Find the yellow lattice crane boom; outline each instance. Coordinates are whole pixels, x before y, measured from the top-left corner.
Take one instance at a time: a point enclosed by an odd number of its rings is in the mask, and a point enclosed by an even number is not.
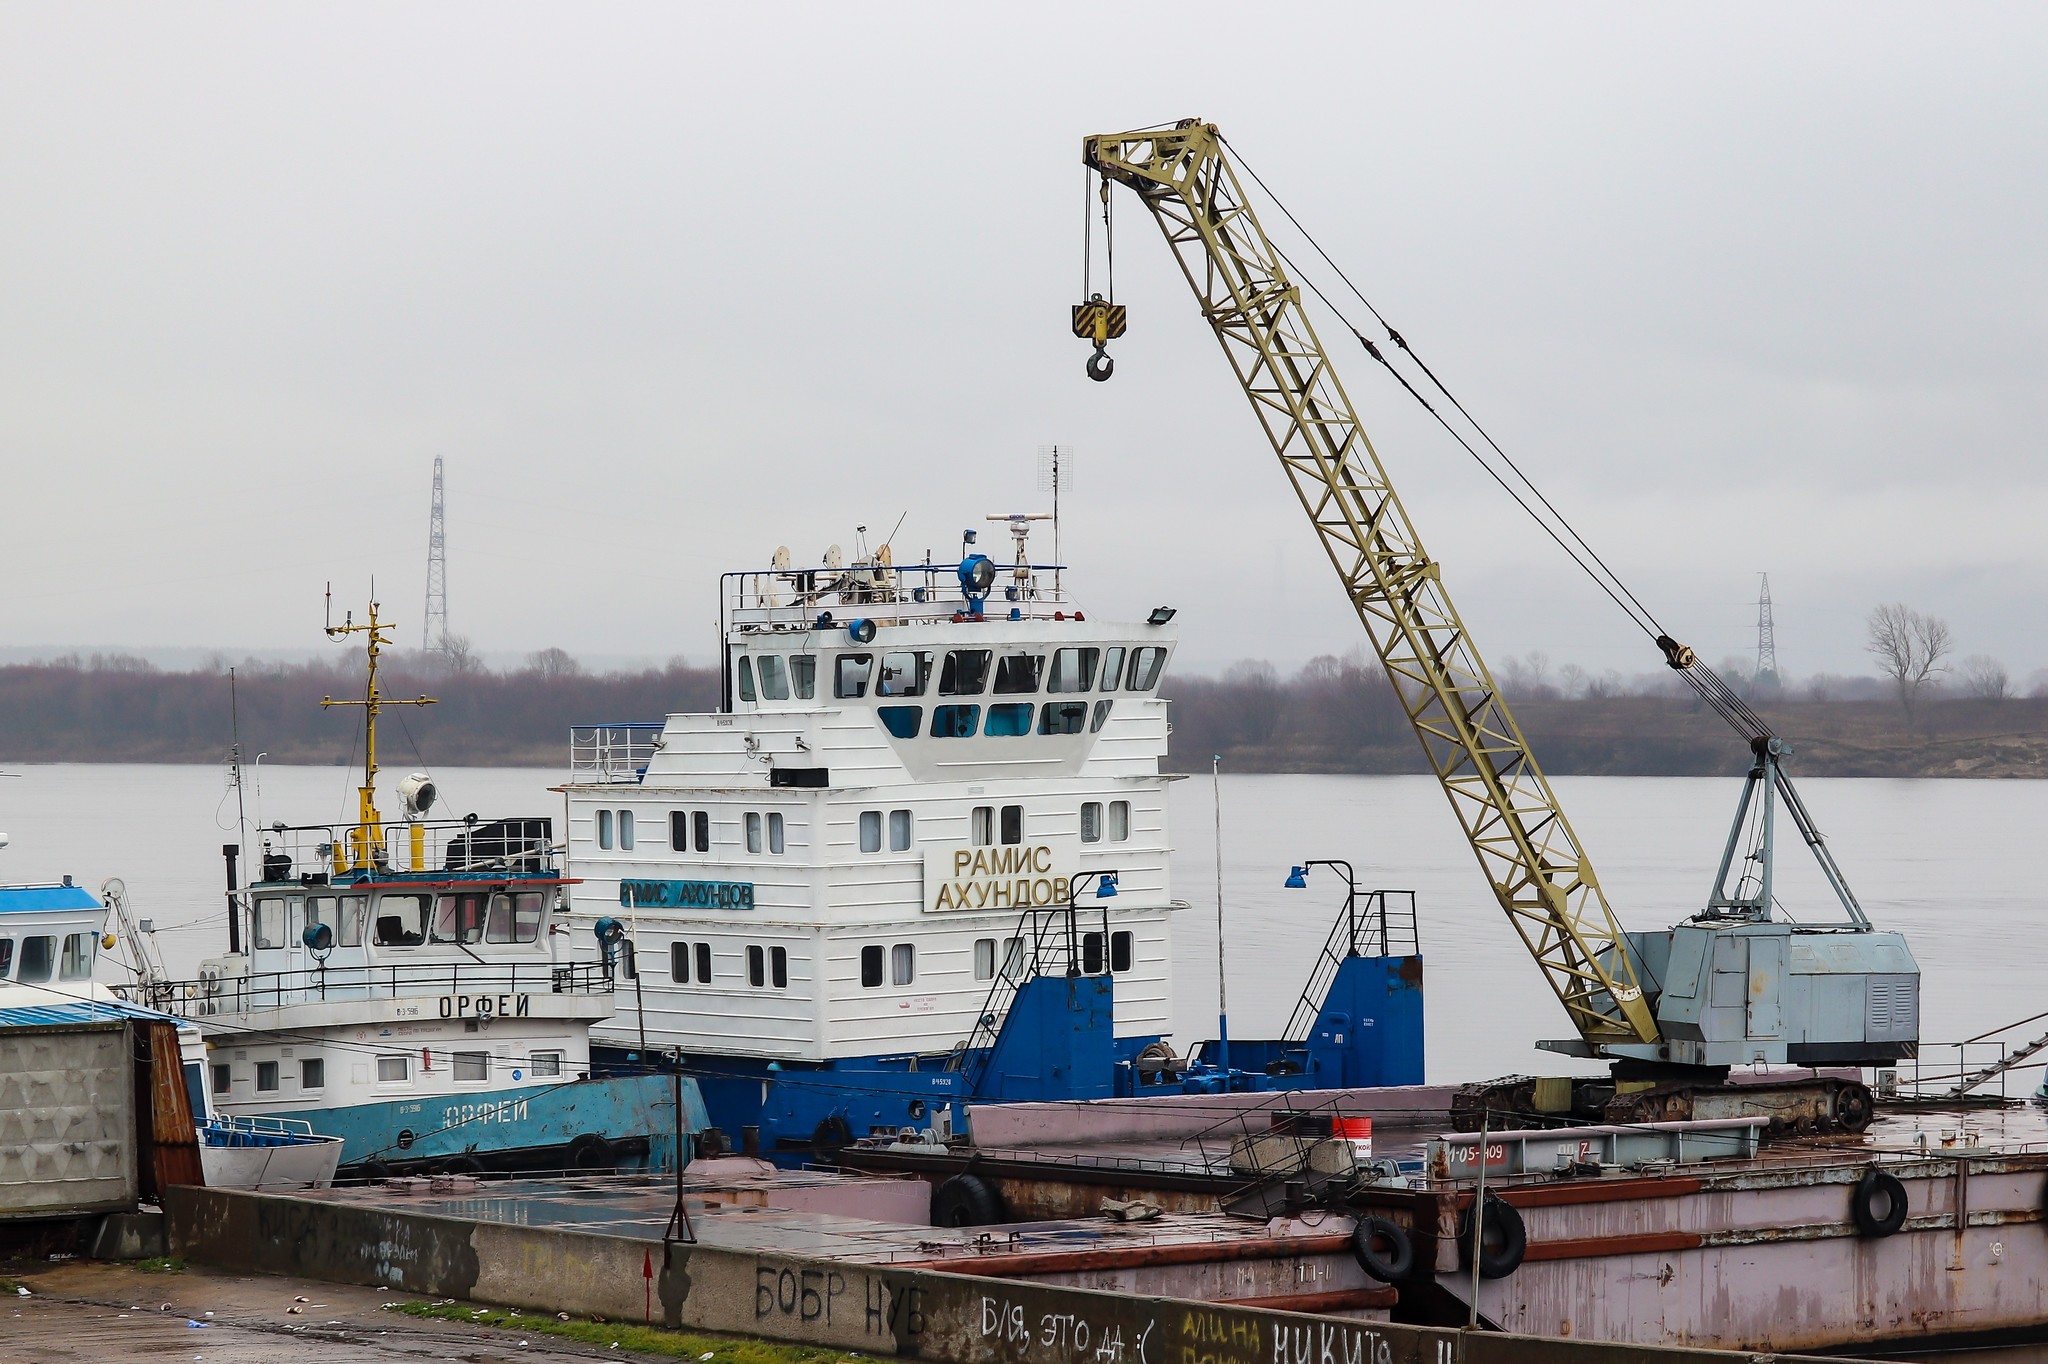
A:
[[[1368,439],[1277,252],[1249,207],[1215,126],[1188,120],[1170,129],[1087,137],[1084,161],[1101,175],[1135,190],[1158,222],[1361,619],[1496,896],[1587,1044],[1656,1044],[1660,1035],[1620,927],[1558,801],[1471,639]]]

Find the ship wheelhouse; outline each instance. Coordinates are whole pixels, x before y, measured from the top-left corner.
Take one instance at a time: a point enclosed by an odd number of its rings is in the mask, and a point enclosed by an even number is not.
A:
[[[895,568],[884,552],[847,568],[776,570],[725,575],[725,704],[717,713],[675,714],[656,724],[583,727],[572,732],[572,780],[563,790],[579,952],[600,917],[622,922],[634,988],[619,990],[620,1012],[594,1034],[599,1043],[798,1064],[933,1058],[989,1043],[993,1018],[1029,974],[1069,973],[1112,978],[1116,1048],[1125,1058],[1169,1029],[1171,892],[1166,811],[1167,704],[1156,693],[1175,643],[1167,623],[1102,623],[1073,608],[1044,567],[965,556],[962,563]]]

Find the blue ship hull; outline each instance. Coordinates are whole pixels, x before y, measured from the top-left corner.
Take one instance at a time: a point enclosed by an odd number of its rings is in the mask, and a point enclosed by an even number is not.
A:
[[[479,1171],[584,1167],[671,1171],[677,1162],[676,1078],[663,1075],[615,1075],[545,1087],[529,1086],[316,1109],[280,1110],[267,1116],[308,1121],[315,1132],[343,1138],[343,1175],[452,1169]],[[708,1125],[704,1102],[696,1084],[686,1076],[682,1082],[684,1133],[696,1133]]]

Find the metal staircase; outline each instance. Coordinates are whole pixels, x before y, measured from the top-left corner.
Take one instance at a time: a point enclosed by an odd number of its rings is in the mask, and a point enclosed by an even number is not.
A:
[[[1291,1012],[1282,1036],[1289,1043],[1306,1042],[1341,963],[1348,957],[1415,956],[1419,951],[1414,891],[1372,891],[1347,902],[1344,912],[1338,916],[1311,970],[1310,976]]]
[[[949,1058],[947,1069],[966,1073],[969,1096],[979,1095],[994,1055],[996,1041],[1020,990],[1028,981],[1043,976],[1085,974],[1080,934],[1072,906],[1027,910],[1019,919],[1014,939],[1018,949],[997,959],[990,987],[970,1036]],[[1108,965],[1105,959],[1094,974],[1104,973]]]

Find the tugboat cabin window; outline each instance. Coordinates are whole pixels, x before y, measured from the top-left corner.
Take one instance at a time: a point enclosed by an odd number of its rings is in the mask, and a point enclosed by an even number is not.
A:
[[[861,985],[865,988],[875,988],[882,985],[884,977],[884,950],[879,944],[862,947],[861,956]]]
[[[230,1092],[232,1079],[231,1065],[225,1063],[214,1063],[211,1067],[211,1085],[213,1094],[225,1094]]]
[[[1091,733],[1100,732],[1110,715],[1113,707],[1113,702],[1108,699],[1096,701],[1089,729]]]
[[[747,812],[744,817],[746,850],[751,853],[759,853],[762,849],[762,830],[761,817],[758,812]]]
[[[892,983],[899,986],[913,984],[915,977],[915,948],[913,944],[901,943],[893,946],[891,951],[892,969]]]
[[[1039,731],[1040,735],[1070,735],[1082,733],[1086,725],[1089,709],[1086,702],[1076,701],[1072,702],[1046,702],[1041,709]]]
[[[692,815],[692,828],[696,852],[709,852],[711,843],[710,836],[710,825],[708,812],[698,811]]]
[[[634,813],[630,810],[619,810],[617,814],[619,845],[620,849],[631,850],[635,845]]]
[[[970,843],[975,846],[988,846],[994,844],[994,807],[978,806],[971,809],[970,828]]]
[[[973,950],[973,978],[978,981],[992,979],[994,975],[996,940],[992,938],[975,939]]]
[[[437,943],[474,943],[482,939],[485,928],[487,896],[483,892],[439,895],[432,926],[432,940]]]
[[[698,983],[707,984],[712,981],[712,952],[710,943],[697,943],[695,947],[696,970]]]
[[[1108,836],[1110,841],[1115,842],[1127,841],[1130,835],[1130,805],[1128,801],[1116,801],[1109,804],[1108,815]]]
[[[1123,646],[1109,648],[1104,655],[1101,671],[1100,689],[1105,692],[1115,691],[1122,677],[1126,652]]]
[[[975,704],[951,704],[934,707],[931,735],[935,738],[971,738],[975,736],[979,724],[980,706]]]
[[[789,696],[788,680],[783,658],[775,655],[765,655],[758,659],[759,681],[761,697],[766,700],[786,700]]]
[[[787,948],[780,946],[775,946],[770,949],[770,976],[773,987],[779,989],[786,989],[788,985],[788,959]]]
[[[738,693],[741,700],[751,702],[757,699],[752,661],[749,657],[743,656],[737,662]]]
[[[562,1053],[554,1051],[542,1051],[531,1054],[529,1070],[532,1077],[538,1078],[559,1076],[561,1072]]]
[[[59,972],[60,979],[70,981],[91,979],[93,969],[95,936],[91,933],[76,933],[65,936]]]
[[[261,1061],[256,1064],[256,1090],[260,1093],[276,1092],[280,1089],[279,1074],[279,1063],[275,1061]]]
[[[873,853],[880,850],[882,841],[882,816],[880,811],[862,811],[859,816],[859,848],[862,853]]]
[[[998,694],[1032,694],[1038,692],[1044,663],[1044,655],[1017,654],[1005,656],[998,661],[993,690]]]
[[[758,988],[764,986],[766,982],[765,953],[760,945],[749,945],[747,949],[748,971],[749,985]]]
[[[878,708],[878,716],[885,728],[892,737],[900,739],[911,739],[917,737],[921,727],[923,708],[919,706],[884,706]],[[961,709],[954,707],[947,709]]]
[[[403,1083],[409,1079],[410,1065],[410,1056],[390,1056],[377,1057],[377,1083]]]
[[[913,813],[909,810],[896,810],[890,812],[889,819],[890,838],[889,845],[892,851],[907,851],[912,845],[914,828]]]
[[[989,708],[984,733],[991,737],[1010,737],[1030,734],[1034,706],[1030,703],[994,703]]]
[[[979,695],[986,691],[991,652],[987,650],[956,650],[947,652],[942,665],[938,690],[940,695]]]
[[[49,981],[53,972],[56,953],[56,940],[54,936],[33,936],[22,938],[20,964],[16,979],[23,984],[35,984]]]
[[[370,917],[370,897],[366,895],[343,895],[341,899],[341,927],[335,930],[334,939],[344,947],[361,947],[363,943],[363,921]]]
[[[1166,652],[1162,647],[1135,648],[1132,655],[1129,673],[1128,689],[1137,692],[1149,691],[1157,682],[1165,660]]]
[[[1056,651],[1046,689],[1053,693],[1084,692],[1091,688],[1099,651],[1094,648],[1064,648]]]
[[[780,855],[785,852],[786,845],[784,816],[779,812],[770,812],[767,817],[768,850],[771,854]]]
[[[1001,808],[1001,842],[1006,845],[1020,844],[1023,839],[1023,813],[1021,805],[1007,805]]]
[[[609,850],[613,847],[613,813],[609,810],[602,809],[596,813],[598,847]]]
[[[923,694],[928,684],[931,666],[931,656],[927,651],[887,653],[883,655],[880,674],[875,693],[880,696],[917,696]]]
[[[843,699],[859,698],[866,695],[870,674],[872,670],[872,654],[842,654],[837,656],[835,695]]]
[[[498,893],[491,897],[485,940],[491,943],[529,943],[538,940],[545,905],[545,895],[539,892]]]
[[[1133,960],[1133,934],[1129,931],[1116,931],[1111,934],[1110,964],[1112,972],[1127,972],[1131,969]]]
[[[1110,934],[1108,966],[1112,973],[1123,973],[1131,970],[1133,958],[1133,934],[1128,931],[1117,931]],[[1083,974],[1099,974],[1102,970],[1103,935],[1099,932],[1091,932],[1083,936]]]
[[[488,1052],[458,1052],[453,1054],[453,1080],[458,1083],[473,1083],[487,1081],[489,1077],[490,1059]]]
[[[1102,806],[1100,802],[1086,802],[1081,806],[1080,821],[1080,840],[1085,843],[1099,842],[1102,837]]]
[[[424,895],[400,894],[386,894],[378,901],[375,923],[375,941],[377,945],[394,946],[412,946],[424,942],[428,897]]]
[[[807,700],[815,698],[816,659],[814,655],[803,654],[792,656],[789,660],[789,665],[793,694],[798,699]]]
[[[13,938],[0,938],[0,980],[8,977],[12,966],[15,949],[15,944]]]
[[[285,945],[287,926],[285,920],[286,901],[281,897],[265,897],[256,901],[254,920],[253,942],[256,948],[279,948]]]
[[[361,947],[363,943],[363,896],[351,895],[345,900],[333,895],[316,895],[306,901],[306,928],[318,924],[327,924],[327,931],[333,934],[335,947]]]
[[[302,1060],[301,1069],[300,1086],[302,1090],[318,1090],[324,1088],[324,1058],[310,1058]]]

